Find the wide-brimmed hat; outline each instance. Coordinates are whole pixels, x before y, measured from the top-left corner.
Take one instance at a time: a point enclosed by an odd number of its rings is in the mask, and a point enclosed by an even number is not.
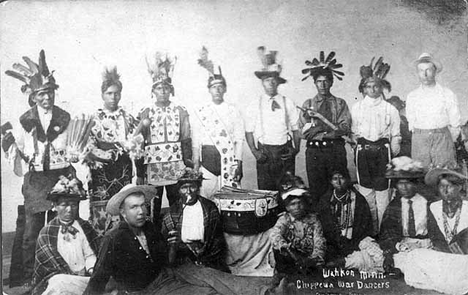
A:
[[[260,79],[271,77],[276,77],[279,84],[283,84],[288,81],[280,76],[282,70],[282,66],[277,58],[277,51],[266,51],[265,46],[261,46],[257,48],[257,52],[261,61],[262,65],[261,70],[254,72],[255,76]]]
[[[107,212],[112,215],[119,215],[120,211],[120,207],[123,201],[131,194],[140,193],[144,195],[145,199],[149,200],[153,198],[156,194],[156,187],[148,185],[143,185],[129,184],[125,186],[116,194],[108,201],[106,209]]]
[[[400,157],[395,157],[387,166],[387,170],[384,176],[389,179],[416,179],[424,177],[424,170],[422,164],[418,161],[412,160],[411,158],[404,156]]]
[[[86,191],[84,190],[82,182],[78,178],[67,177],[63,176],[59,176],[59,180],[48,194],[46,199],[51,201],[55,203],[59,198],[64,197],[69,199],[73,199],[78,201],[86,199]]]
[[[433,186],[437,186],[440,174],[441,175],[452,175],[460,178],[461,179],[468,179],[468,177],[459,172],[458,171],[444,168],[434,168],[427,173],[425,177],[425,184]]]
[[[422,53],[417,60],[414,61],[414,65],[416,66],[420,64],[421,63],[431,63],[435,66],[437,73],[439,73],[443,70],[443,66],[441,62],[437,60],[429,53]]]

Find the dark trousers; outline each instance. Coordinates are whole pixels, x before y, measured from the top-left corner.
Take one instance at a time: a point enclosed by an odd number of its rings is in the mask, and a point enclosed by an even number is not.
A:
[[[46,212],[42,212],[34,213],[26,212],[25,226],[24,230],[23,241],[22,250],[23,248],[23,277],[24,281],[28,281],[32,279],[34,269],[35,255],[36,242],[40,231],[44,226],[47,223],[55,217],[56,213],[50,210]]]
[[[356,164],[358,180],[359,184],[364,187],[373,189],[377,191],[383,191],[389,188],[388,179],[385,178],[386,166],[389,162],[391,157],[389,153],[390,152],[388,140],[380,140],[376,142],[372,142],[359,138],[356,153]]]
[[[319,198],[323,196],[331,185],[330,182],[331,175],[335,170],[347,174],[343,176],[350,176],[347,167],[347,158],[344,140],[327,140],[325,141],[311,141],[307,142],[306,159],[306,167],[310,191],[314,200],[319,201]]]
[[[281,159],[281,156],[287,154],[289,151],[287,144],[281,145],[265,145],[258,143],[259,150],[266,156],[266,160],[261,163],[257,162],[257,167],[258,189],[263,190],[279,190],[279,182],[283,175],[288,171],[295,174],[295,157],[293,156],[286,159]]]
[[[23,281],[23,252],[22,247],[25,228],[25,210],[24,205],[19,205],[17,208],[17,212],[18,214],[16,222],[16,230],[13,243],[11,257],[11,262],[9,274],[9,283],[11,288],[22,285]]]
[[[156,187],[156,195],[153,199],[153,222],[156,226],[157,225],[161,224],[160,215],[162,203],[162,198],[164,190],[165,187],[166,189],[166,195],[170,206],[176,202],[179,196],[178,193],[178,188],[177,184],[171,184],[173,185],[169,185]]]

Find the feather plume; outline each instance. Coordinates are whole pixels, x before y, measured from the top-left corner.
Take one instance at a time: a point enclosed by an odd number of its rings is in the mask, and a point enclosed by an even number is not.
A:
[[[199,65],[207,70],[211,76],[214,76],[214,66],[212,61],[208,59],[208,51],[206,47],[204,46],[203,46],[201,51],[200,52],[200,58],[198,59],[198,63]]]
[[[342,75],[343,77],[345,73],[335,70],[343,67],[343,64],[337,64],[337,60],[335,58],[335,52],[333,51],[328,54],[326,58],[324,51],[320,51],[318,59],[313,57],[312,62],[308,60],[304,63],[310,68],[303,69],[301,73],[309,75],[305,77],[301,80],[304,81],[309,76],[314,76],[318,75],[324,71],[330,71],[333,76],[337,77],[338,80],[342,80]]]
[[[327,63],[331,62],[334,56],[335,56],[335,52],[333,51],[331,51],[327,58],[326,57],[325,63]]]
[[[45,53],[44,50],[42,50],[40,51],[39,62],[39,70],[40,74],[44,76],[44,77],[48,77],[50,74],[48,67],[46,63],[45,57]]]
[[[320,60],[319,58],[320,62],[321,63],[325,63],[325,61],[324,52],[322,51],[320,51]]]
[[[264,46],[259,46],[257,49],[257,53],[259,57],[264,69],[267,69],[268,67],[268,62],[267,57],[265,53],[265,51],[266,51]]]
[[[23,59],[27,64],[31,71],[35,74],[39,73],[39,71],[38,64],[34,63],[29,57],[25,56],[23,56]]]
[[[22,65],[18,63],[14,63],[12,67],[16,70],[22,73],[23,75],[28,76],[32,76],[34,73],[29,69]]]
[[[18,73],[14,71],[8,70],[4,73],[12,77],[22,81],[23,82],[27,84],[29,83],[29,79],[28,78],[24,76],[19,73]]]

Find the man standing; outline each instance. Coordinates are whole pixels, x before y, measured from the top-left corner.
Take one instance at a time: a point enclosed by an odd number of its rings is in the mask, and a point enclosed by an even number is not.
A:
[[[252,103],[248,108],[249,112],[246,122],[246,140],[257,162],[257,167],[258,189],[267,190],[278,190],[278,180],[288,171],[295,173],[295,158],[300,149],[300,136],[297,124],[298,118],[298,113],[295,105],[293,101],[278,93],[278,86],[287,82],[284,78],[280,77],[282,67],[276,60],[277,51],[271,51],[265,54],[265,47],[262,46],[257,49],[262,62],[263,67],[260,71],[256,71],[255,74],[261,80],[265,93]],[[292,142],[290,133],[292,131]]]
[[[29,68],[19,64],[14,64],[13,68],[19,72],[7,70],[6,74],[20,80],[25,83],[21,88],[22,92],[29,94],[28,101],[31,108],[19,118],[22,129],[13,136],[13,133],[7,133],[2,140],[2,147],[14,169],[14,173],[18,176],[24,176],[22,191],[24,197],[25,219],[24,228],[18,227],[13,248],[12,268],[10,272],[10,286],[29,285],[32,277],[33,271],[36,242],[39,232],[44,225],[53,218],[52,206],[50,201],[45,198],[55,184],[60,175],[75,175],[75,169],[70,165],[67,150],[67,130],[70,120],[70,114],[55,105],[55,91],[58,87],[53,76],[46,63],[44,50],[40,50],[39,65],[27,57],[23,57]],[[18,216],[18,220],[22,220],[24,216]],[[17,254],[22,251],[22,255]],[[19,209],[19,213],[23,212]]]
[[[306,65],[312,65],[302,71],[308,75],[302,79],[304,80],[311,76],[317,89],[317,94],[314,98],[305,100],[299,118],[299,127],[301,130],[303,138],[307,139],[306,162],[306,166],[310,191],[313,198],[318,199],[327,191],[331,172],[338,170],[348,174],[347,167],[347,159],[344,139],[341,136],[350,134],[351,128],[351,115],[348,107],[346,103],[343,99],[336,97],[330,92],[334,80],[334,76],[341,80],[344,74],[336,69],[343,66],[340,64],[336,64],[335,53],[331,52],[325,60],[324,51],[320,51],[320,61],[315,58],[312,62],[306,60]]]
[[[138,116],[140,123],[135,134],[142,132],[144,139],[144,157],[137,164],[138,184],[149,184],[157,187],[157,196],[154,200],[154,218],[159,217],[159,213],[164,187],[166,188],[166,195],[170,205],[174,203],[177,196],[176,184],[186,165],[192,165],[192,149],[188,111],[182,106],[170,101],[170,94],[174,95],[174,88],[172,84],[172,77],[176,60],[176,57],[170,57],[166,54],[156,52],[152,58],[147,58],[148,70],[153,80],[152,89],[152,94],[156,99],[155,103],[151,106],[143,109]]]
[[[442,64],[436,60],[433,56],[427,53],[423,53],[415,62],[417,69],[419,79],[421,84],[419,88],[409,93],[406,100],[407,106],[406,111],[409,125],[409,129],[413,132],[412,139],[412,158],[419,161],[426,167],[430,168],[452,166],[456,165],[456,158],[454,144],[460,132],[461,119],[456,95],[449,89],[442,86],[436,82],[436,75],[442,71]]]
[[[81,295],[89,282],[89,277],[93,271],[100,242],[98,234],[89,223],[79,218],[79,201],[87,198],[81,182],[77,179],[68,179],[64,176],[60,176],[60,179],[48,196],[48,200],[53,201],[57,216],[42,229],[38,237],[33,281],[34,287],[32,294],[74,294]]]
[[[201,66],[207,69],[209,73],[208,84],[208,89],[212,97],[212,102],[201,107],[197,110],[198,124],[193,124],[193,144],[194,166],[195,170],[199,170],[201,164],[202,172],[206,179],[201,189],[203,197],[210,198],[212,194],[223,186],[228,186],[239,187],[242,176],[242,151],[244,139],[244,134],[243,121],[238,110],[232,105],[224,101],[224,97],[227,87],[226,81],[221,72],[221,68],[219,66],[219,74],[214,74],[214,67],[212,61],[208,59],[208,50],[203,46],[200,58],[198,61]]]
[[[378,233],[383,214],[390,200],[388,189],[389,183],[385,176],[386,166],[390,162],[391,154],[395,155],[399,154],[401,137],[400,134],[400,119],[397,109],[383,99],[383,88],[390,90],[390,83],[384,79],[390,68],[388,64],[382,62],[382,58],[379,58],[374,67],[370,66],[362,66],[360,71],[362,77],[359,88],[361,92],[365,94],[364,99],[356,103],[352,108],[352,131],[357,144],[355,157],[358,182],[360,186],[359,191],[365,196],[370,208],[374,225],[374,235]]]

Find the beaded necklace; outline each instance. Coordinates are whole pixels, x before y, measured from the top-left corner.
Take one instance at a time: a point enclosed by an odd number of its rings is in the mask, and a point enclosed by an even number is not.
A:
[[[348,191],[343,195],[339,198],[336,194],[336,192],[334,189],[333,194],[333,198],[337,201],[333,208],[334,214],[335,215],[338,222],[337,223],[338,227],[342,232],[342,230],[346,230],[346,232],[344,236],[347,236],[348,227],[351,216],[351,208],[350,203],[347,199],[349,198],[349,191]],[[337,205],[338,203],[341,207],[340,217],[336,216],[337,210]]]

